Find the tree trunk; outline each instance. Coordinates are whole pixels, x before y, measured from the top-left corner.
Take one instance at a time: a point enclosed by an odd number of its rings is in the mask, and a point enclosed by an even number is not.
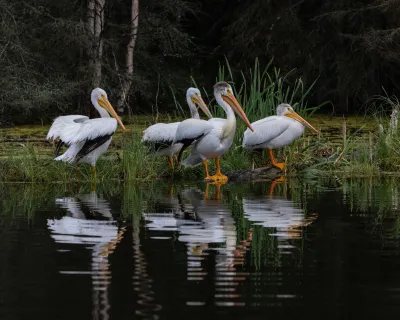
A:
[[[87,29],[89,41],[88,42],[89,44],[87,50],[89,70],[91,81],[90,80],[91,86],[90,91],[94,88],[99,86],[101,81],[102,68],[101,67],[103,48],[103,41],[102,36],[104,25],[104,14],[105,0],[88,0],[87,5]]]
[[[121,82],[121,86],[120,91],[118,95],[117,108],[117,112],[122,115],[124,112],[124,105],[131,86],[133,73],[133,56],[137,37],[137,33],[139,20],[139,0],[132,0],[131,5],[131,13],[130,32],[130,36],[129,41],[127,47],[125,67],[125,74]]]
[[[92,39],[92,38],[94,34],[94,15],[95,1],[97,0],[88,0],[87,5],[87,31],[90,38]],[[89,50],[92,48],[90,47],[87,49]]]
[[[95,12],[94,14],[95,2],[97,0],[88,0],[87,5],[87,25],[88,43],[87,52],[88,62],[90,73],[92,72],[93,57],[94,47],[93,49],[94,39],[94,18]]]
[[[103,38],[104,18],[104,14],[105,0],[96,0],[95,10],[94,33],[94,53],[93,80],[92,84],[93,88],[100,86],[102,73],[102,64],[103,42]]]

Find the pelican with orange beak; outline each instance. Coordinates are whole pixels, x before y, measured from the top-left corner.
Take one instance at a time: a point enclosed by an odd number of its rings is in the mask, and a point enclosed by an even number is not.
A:
[[[272,165],[282,170],[285,168],[285,163],[281,163],[277,162],[273,154],[272,149],[280,148],[284,146],[288,145],[298,138],[303,134],[305,126],[317,133],[319,132],[309,123],[298,114],[294,110],[289,104],[279,104],[276,110],[277,115],[264,118],[250,124],[254,127],[254,132],[247,129],[244,133],[243,142],[243,147],[247,149],[258,150],[268,149],[270,160],[271,158]]]
[[[217,102],[224,110],[227,116],[227,119],[217,118],[212,118],[207,121],[196,119],[188,119],[180,123],[176,132],[174,143],[184,143],[180,151],[178,158],[180,160],[183,152],[187,147],[192,145],[191,153],[181,164],[186,167],[192,167],[203,163],[205,168],[206,174],[205,180],[211,180],[221,182],[228,181],[227,176],[221,173],[220,166],[220,157],[229,150],[233,142],[236,129],[236,121],[235,112],[239,115],[251,131],[254,131],[247,117],[234,95],[231,86],[225,82],[219,82],[214,85],[214,95]],[[215,159],[216,165],[216,174],[211,176],[209,175],[207,159]]]
[[[55,154],[57,156],[63,144],[69,148],[61,155],[54,160],[77,164],[77,171],[81,163],[87,163],[91,165],[93,174],[96,175],[95,165],[99,157],[106,152],[112,140],[112,136],[116,131],[118,124],[125,130],[126,129],[107,97],[107,93],[102,88],[95,88],[91,94],[91,102],[100,114],[101,118],[90,119],[86,116],[80,115],[70,115],[57,117],[54,121],[49,131],[46,140],[53,140],[59,139],[56,149]],[[110,118],[111,114],[114,118]]]
[[[149,127],[143,132],[142,143],[148,146],[149,151],[154,153],[155,156],[168,156],[168,162],[171,167],[174,168],[174,163],[173,156],[179,152],[183,145],[182,143],[171,144],[174,140],[177,128],[181,122],[174,122],[172,123],[157,123]],[[190,87],[187,91],[186,98],[191,114],[191,118],[200,119],[200,116],[198,110],[198,106],[209,118],[213,118],[207,106],[203,100],[199,89]]]

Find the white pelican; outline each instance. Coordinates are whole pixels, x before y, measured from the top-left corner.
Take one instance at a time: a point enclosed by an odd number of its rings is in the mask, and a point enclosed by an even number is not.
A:
[[[294,111],[294,109],[288,104],[281,104],[276,108],[277,116],[270,116],[252,123],[251,125],[255,128],[253,132],[248,129],[244,132],[243,147],[247,149],[268,149],[272,165],[282,170],[283,170],[286,164],[277,162],[271,150],[285,146],[291,143],[303,134],[305,126],[316,132],[318,132],[315,128]]]
[[[180,123],[177,130],[174,143],[183,143],[184,147],[182,148],[181,153],[183,152],[184,148],[194,143],[193,147],[189,156],[181,163],[185,166],[196,166],[203,162],[206,172],[205,180],[224,181],[229,179],[220,172],[220,158],[224,153],[228,151],[232,144],[236,128],[236,120],[234,111],[240,116],[252,132],[252,127],[244,112],[233,94],[233,90],[229,84],[225,82],[219,82],[214,85],[214,95],[218,104],[223,108],[227,115],[227,119],[213,118],[207,121],[195,119],[188,119]],[[209,175],[208,168],[207,159],[215,159],[216,165],[216,174],[212,176]]]
[[[62,208],[67,210],[67,214],[59,219],[47,219],[47,225],[51,236],[55,243],[57,251],[62,255],[67,255],[63,258],[67,261],[72,257],[82,257],[82,249],[86,249],[91,251],[91,259],[84,259],[81,261],[88,265],[84,268],[75,266],[71,271],[71,264],[69,263],[59,265],[60,269],[58,273],[70,276],[90,276],[92,284],[93,317],[97,319],[105,319],[110,306],[110,302],[108,296],[111,283],[111,271],[109,257],[114,251],[122,239],[126,227],[118,228],[118,222],[113,218],[111,210],[110,203],[105,199],[99,198],[94,191],[90,194],[78,194],[72,197],[56,199],[56,204]]]
[[[94,88],[91,94],[91,102],[100,114],[101,118],[90,119],[86,116],[80,115],[75,115],[61,116],[55,119],[49,131],[46,139],[51,140],[60,139],[55,152],[57,156],[61,147],[64,144],[70,147],[61,155],[54,160],[77,164],[77,170],[82,162],[91,164],[93,174],[96,175],[95,166],[99,157],[106,152],[112,140],[112,136],[116,130],[119,123],[122,128],[126,130],[122,122],[109,101],[107,97],[107,93],[101,88]],[[116,118],[110,118],[110,114]]]
[[[142,143],[143,143],[149,146],[156,156],[168,156],[168,161],[172,168],[174,168],[173,160],[173,156],[180,151],[183,145],[182,143],[173,143],[177,128],[180,122],[176,122],[172,123],[158,123],[149,127],[143,132]],[[208,117],[212,118],[211,113],[202,98],[199,89],[190,87],[187,91],[186,99],[193,119],[200,119],[196,103]]]

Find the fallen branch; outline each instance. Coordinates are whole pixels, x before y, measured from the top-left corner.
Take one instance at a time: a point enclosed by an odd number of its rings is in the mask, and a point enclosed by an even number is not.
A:
[[[240,182],[251,181],[269,180],[277,178],[283,175],[283,172],[277,168],[273,167],[261,167],[263,168],[259,168],[252,170],[239,170],[228,172],[226,174],[230,181]]]

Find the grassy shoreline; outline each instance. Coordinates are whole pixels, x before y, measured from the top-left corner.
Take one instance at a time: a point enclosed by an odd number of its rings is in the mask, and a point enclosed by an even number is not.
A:
[[[390,143],[398,143],[397,139],[387,140],[388,134],[382,136],[372,133],[360,137],[355,133],[349,133],[346,129],[340,144],[336,136],[333,142],[322,134],[318,136],[308,133],[283,149],[274,151],[277,157],[287,162],[287,169],[281,175],[292,175],[320,176],[338,174],[344,176],[368,176],[398,173],[397,167],[400,162],[389,162],[390,152],[397,152]],[[111,180],[128,181],[140,180],[147,181],[160,179],[175,181],[201,181],[204,175],[203,166],[193,168],[172,170],[168,166],[166,157],[155,157],[140,143],[141,135],[135,130],[125,134],[116,135],[108,152],[98,161],[97,170],[97,181],[102,182]],[[31,143],[16,143],[18,151],[14,150],[11,154],[5,155],[5,149],[0,159],[2,174],[0,178],[0,182],[58,182],[77,181],[75,166],[55,161],[52,154],[54,150],[51,144]],[[268,158],[265,151],[263,154],[248,152],[236,143],[222,158],[221,164],[223,172],[263,167],[269,165]],[[82,165],[80,181],[92,181],[90,165]],[[214,170],[214,161],[210,161],[210,170]],[[384,157],[377,159],[382,156],[384,152],[389,153]],[[4,143],[1,148],[7,148]]]
[[[362,126],[358,118],[350,117],[346,119],[339,117],[329,126],[330,117],[322,117],[315,113],[330,103],[325,102],[313,107],[307,106],[306,99],[316,82],[306,88],[300,77],[289,82],[290,73],[282,76],[279,70],[272,68],[270,63],[262,70],[256,60],[254,67],[234,75],[228,62],[219,68],[216,81],[225,80],[231,83],[236,96],[251,122],[273,115],[278,104],[284,102],[291,104],[299,114],[321,131],[317,136],[306,129],[304,135],[290,145],[274,152],[278,159],[287,163],[287,169],[281,175],[295,175],[318,176],[337,174],[348,176],[368,176],[398,172],[400,167],[400,131],[397,125],[400,102],[394,97],[375,97],[370,114],[361,118]],[[155,157],[147,152],[146,148],[140,142],[142,131],[157,120],[161,122],[170,122],[183,119],[187,116],[187,107],[176,100],[174,116],[165,115],[149,116],[134,116],[123,118],[128,131],[123,133],[118,129],[107,153],[99,159],[97,167],[97,181],[116,180],[154,180],[159,179],[201,181],[204,176],[203,167],[173,170],[168,167],[166,157]],[[45,139],[49,126],[24,126],[12,128],[0,129],[0,140],[13,139],[39,139],[39,142],[0,142],[0,161],[2,169],[0,181],[31,182],[64,182],[78,179],[73,165],[53,161],[54,148]],[[246,126],[238,119],[235,138],[231,148],[221,159],[222,172],[263,167],[267,166],[266,152],[262,155],[244,150],[241,146],[241,140]],[[202,94],[214,117],[224,117],[212,98],[203,87]],[[90,166],[82,165],[81,170],[81,181],[92,181]],[[214,161],[210,161],[210,172],[214,172]],[[387,117],[388,111],[392,113],[391,117]]]

